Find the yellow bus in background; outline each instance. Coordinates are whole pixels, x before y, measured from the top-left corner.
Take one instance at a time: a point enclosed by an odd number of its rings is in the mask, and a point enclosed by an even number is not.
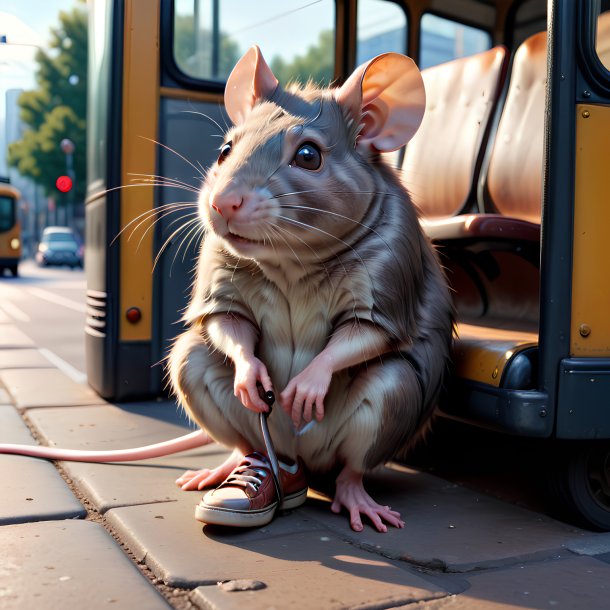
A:
[[[9,271],[15,278],[18,274],[18,267],[22,252],[21,230],[18,215],[18,202],[20,195],[19,191],[10,185],[8,178],[0,178],[0,278],[4,275],[5,269]]]
[[[86,206],[87,368],[89,382],[102,396],[121,400],[162,394],[164,385],[163,360],[173,339],[182,331],[181,314],[187,303],[201,235],[196,216],[197,193],[206,169],[215,161],[228,121],[223,108],[223,88],[233,63],[253,44],[258,44],[282,84],[291,78],[340,83],[357,65],[382,52],[393,51],[411,55],[421,68],[428,98],[423,125],[406,149],[392,158],[420,210],[423,227],[437,247],[454,294],[458,317],[452,369],[439,413],[446,418],[545,443],[556,478],[558,502],[591,527],[610,530],[610,287],[606,272],[610,237],[609,173],[610,111],[610,4],[609,0],[267,0],[93,0],[90,4],[88,195]]]

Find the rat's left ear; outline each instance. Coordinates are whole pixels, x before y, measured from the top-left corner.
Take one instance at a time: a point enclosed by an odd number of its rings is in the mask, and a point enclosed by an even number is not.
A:
[[[385,53],[358,67],[342,86],[336,91],[335,96],[338,103],[343,106],[354,119],[362,124],[357,147],[364,146],[372,147],[385,153],[398,149],[411,139],[421,124],[425,108],[425,91],[421,73],[411,58],[396,53]]]

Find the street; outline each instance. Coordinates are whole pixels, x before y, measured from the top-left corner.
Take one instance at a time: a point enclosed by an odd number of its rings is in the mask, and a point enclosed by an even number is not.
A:
[[[7,315],[11,322],[33,340],[45,358],[75,381],[81,383],[85,381],[85,359],[84,336],[85,312],[85,274],[83,270],[64,267],[39,267],[31,260],[21,261],[19,268],[19,277],[15,278],[5,275],[0,278],[0,309]]]

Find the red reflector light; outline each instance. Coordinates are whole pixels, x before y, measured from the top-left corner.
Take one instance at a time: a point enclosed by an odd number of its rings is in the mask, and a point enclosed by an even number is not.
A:
[[[68,176],[64,175],[58,177],[56,181],[56,186],[59,191],[63,193],[67,193],[72,189],[73,183],[72,179]]]
[[[141,311],[139,308],[135,307],[130,307],[126,312],[126,317],[129,322],[134,324],[140,321],[140,320],[142,316]]]

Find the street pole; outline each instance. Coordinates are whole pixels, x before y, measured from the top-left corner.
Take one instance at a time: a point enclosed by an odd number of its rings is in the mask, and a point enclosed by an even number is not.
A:
[[[73,192],[75,181],[74,161],[73,157],[75,149],[75,145],[73,141],[68,138],[64,138],[60,143],[60,147],[66,157],[66,174],[72,181],[72,187],[68,192],[66,198],[66,209],[65,216],[67,225],[73,228],[74,209],[73,208]]]

